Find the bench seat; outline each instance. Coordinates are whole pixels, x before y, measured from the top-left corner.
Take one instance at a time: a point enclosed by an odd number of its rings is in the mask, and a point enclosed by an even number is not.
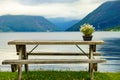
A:
[[[73,63],[88,63],[92,64],[97,63],[102,63],[107,61],[104,59],[33,59],[25,60],[13,59],[9,59],[11,60],[6,60],[2,61],[2,64],[10,64],[17,67],[18,69],[18,80],[21,80],[22,78],[22,71],[21,67],[23,67],[20,65],[25,64],[57,64],[62,63],[62,64],[66,63],[70,63],[68,64]],[[93,73],[93,68],[91,68],[90,75],[91,79],[93,77],[91,76]]]
[[[4,64],[54,64],[63,63],[61,64],[68,63],[102,63],[107,61],[104,59],[36,59],[22,60],[15,59],[11,59],[9,60],[5,60],[1,63]]]

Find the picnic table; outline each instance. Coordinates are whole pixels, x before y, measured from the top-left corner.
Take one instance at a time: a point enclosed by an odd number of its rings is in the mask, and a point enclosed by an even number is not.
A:
[[[101,63],[107,61],[103,59],[95,59],[94,56],[100,56],[100,53],[97,53],[96,50],[96,45],[100,45],[104,44],[104,41],[102,40],[94,40],[90,41],[76,40],[12,40],[14,41],[10,41],[9,40],[8,45],[15,45],[16,47],[16,51],[19,57],[19,59],[5,60],[1,63],[6,64],[11,64],[12,68],[12,71],[16,71],[14,70],[17,69],[15,66],[17,65],[18,66],[18,80],[21,80],[22,75],[22,71],[21,69],[22,65],[25,65],[25,70],[27,73],[28,69],[28,64],[54,64],[52,63],[56,64],[61,63],[61,64],[68,63],[89,63],[89,70],[90,76],[90,80],[94,80],[94,76],[93,71],[96,70],[97,72],[97,63]],[[38,47],[38,45],[74,45],[82,51],[82,53],[72,52],[47,52],[49,51],[45,52],[38,52],[34,53],[33,50],[37,48],[35,47]],[[88,56],[88,59],[28,59],[29,54],[30,55],[49,55],[47,56],[51,55],[60,56],[58,55],[67,56],[65,55],[70,56],[75,56],[73,55],[82,56],[80,55],[84,56]],[[89,47],[89,52],[87,53],[79,46],[81,45],[88,45]],[[27,49],[27,45],[35,45],[35,46],[32,50],[28,52],[26,51]]]

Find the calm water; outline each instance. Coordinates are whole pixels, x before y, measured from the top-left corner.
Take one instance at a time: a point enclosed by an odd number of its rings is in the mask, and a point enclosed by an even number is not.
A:
[[[34,33],[30,32],[32,33],[0,33],[0,70],[5,71],[10,71],[10,66],[8,65],[2,65],[1,62],[6,59],[11,59],[15,58],[16,59],[18,58],[15,51],[15,46],[11,45],[8,45],[7,42],[11,40],[17,40],[15,39],[22,40],[82,40],[82,34],[79,32],[46,32]],[[99,71],[106,72],[115,72],[120,71],[120,37],[120,32],[95,32],[94,35],[93,40],[104,40],[106,44],[97,46],[97,51],[101,52],[102,54],[102,56],[98,57],[94,57],[97,58],[103,58],[107,59],[107,63],[105,63],[99,64]],[[77,71],[82,70],[87,70],[88,66],[87,64],[56,64],[48,65],[50,64],[42,65],[39,64],[35,65],[30,65],[30,69],[33,70],[39,69],[60,70],[73,70]],[[61,46],[53,45],[52,47],[50,46],[45,45],[41,45],[34,51],[68,51],[77,52],[80,50],[76,48],[75,45],[69,45]],[[79,57],[77,56],[71,57],[65,56],[67,57],[58,57],[54,56],[48,57],[44,56],[40,57],[36,56],[31,56],[28,58],[88,58],[86,57]],[[27,50],[29,51],[35,46],[27,46],[28,48]],[[86,47],[88,46],[80,46],[82,49],[87,50]]]

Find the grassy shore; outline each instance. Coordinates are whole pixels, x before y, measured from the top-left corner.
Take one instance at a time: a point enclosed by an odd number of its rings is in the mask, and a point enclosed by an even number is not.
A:
[[[89,80],[89,73],[85,71],[79,71],[81,72],[73,71],[30,71],[27,73],[23,72],[22,76],[22,80]],[[95,72],[94,75],[94,80],[120,80],[120,72],[112,73],[113,72],[109,73]],[[10,72],[0,72],[0,80],[17,80],[17,74],[15,71],[14,73]]]

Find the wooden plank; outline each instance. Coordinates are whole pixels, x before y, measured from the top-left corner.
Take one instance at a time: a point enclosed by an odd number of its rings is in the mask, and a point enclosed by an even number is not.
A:
[[[90,80],[94,80],[94,73],[93,72],[94,68],[93,63],[89,63],[89,68],[90,76]],[[93,53],[94,51],[94,45],[89,45],[89,51],[90,55],[89,53],[89,59],[94,59]]]
[[[88,53],[86,53],[86,55],[82,53],[76,52],[33,52],[31,53],[27,53],[27,55],[34,55],[47,56],[75,56],[79,55],[80,56],[85,56],[90,54]],[[98,52],[94,52],[93,55],[96,56],[100,56],[102,54]]]
[[[72,45],[76,44],[81,45],[87,45],[85,44],[90,45],[103,44],[104,44],[104,41],[102,40],[97,40],[93,41],[92,39],[92,41],[88,41],[76,40],[16,40],[8,42],[9,45],[33,45],[37,44],[38,46],[38,44],[43,45],[59,45],[57,44],[62,45]]]
[[[21,69],[22,65],[20,63],[18,66],[18,80],[22,80],[22,67]]]
[[[68,63],[102,63],[107,61],[104,59],[36,59],[22,60],[14,59],[12,60],[5,60],[1,63],[4,64],[54,64],[63,63],[61,64]]]

